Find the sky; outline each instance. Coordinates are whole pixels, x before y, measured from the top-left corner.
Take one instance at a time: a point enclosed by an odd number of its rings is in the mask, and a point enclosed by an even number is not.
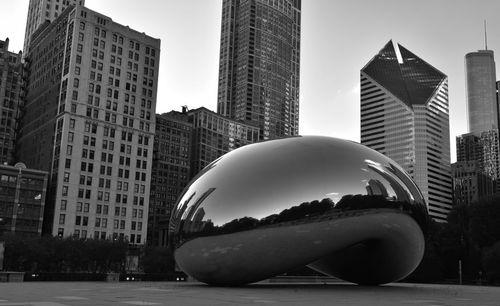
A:
[[[466,53],[484,48],[484,20],[487,20],[488,38],[488,48],[500,53],[500,0],[302,0],[301,44],[300,109],[299,133],[303,135],[322,135],[360,141],[360,127],[359,76],[361,70],[391,38],[447,75],[449,79],[451,162],[456,161],[455,136],[468,132],[464,70],[464,57]],[[161,50],[159,83],[157,97],[157,113],[179,110],[185,104],[191,109],[203,106],[216,112],[217,97],[219,50],[222,0],[86,0],[86,6],[134,29],[161,40]],[[29,0],[0,0],[0,39],[10,38],[10,51],[16,52],[22,49]]]

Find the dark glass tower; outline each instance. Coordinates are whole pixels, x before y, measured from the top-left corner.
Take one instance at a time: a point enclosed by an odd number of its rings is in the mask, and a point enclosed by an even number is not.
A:
[[[294,135],[298,135],[299,109],[299,81],[301,0],[223,0],[219,76],[218,101],[217,112],[234,120],[242,121],[258,126],[260,130],[261,139],[270,139]]]
[[[449,129],[448,94],[447,76],[402,46],[389,41],[384,47],[361,71],[361,143],[378,151],[396,161],[410,174],[421,190],[427,203],[430,215],[436,220],[445,221],[452,204]]]

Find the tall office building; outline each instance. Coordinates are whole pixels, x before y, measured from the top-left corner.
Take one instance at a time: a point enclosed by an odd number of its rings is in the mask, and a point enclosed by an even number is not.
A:
[[[451,180],[447,76],[402,46],[389,41],[383,48],[361,71],[361,143],[381,152],[401,165],[414,180],[422,192],[427,203],[430,215],[436,220],[445,222],[452,205],[452,184]]]
[[[113,22],[110,18],[81,6],[67,8],[54,22],[44,24],[32,36],[27,59],[29,73],[27,98],[24,110],[22,128],[18,142],[20,159],[30,167],[48,171],[50,176],[46,218],[48,226],[46,230],[54,235],[83,237],[128,239],[130,243],[145,243],[154,132],[155,128],[155,110],[160,47],[160,41],[145,34]]]
[[[270,139],[289,136],[298,135],[299,115],[299,82],[301,10],[301,0],[224,0],[222,14],[218,99],[217,112],[232,119],[246,122],[259,126],[261,139]]]
[[[0,163],[14,163],[15,142],[17,122],[17,118],[19,114],[19,108],[21,104],[23,96],[23,81],[22,79],[23,69],[21,61],[22,52],[16,53],[8,51],[9,40],[8,38],[4,41],[0,40]]]
[[[466,81],[468,116],[469,133],[457,137],[457,164],[454,169],[464,169],[468,171],[454,171],[455,202],[469,204],[486,197],[489,197],[498,192],[500,175],[499,144],[499,105],[494,56],[493,50],[480,50],[466,54],[465,59]],[[470,192],[466,192],[468,183],[463,179],[464,172],[469,176],[471,181],[477,181],[477,187],[472,185]]]
[[[47,22],[51,22],[55,20],[68,6],[73,5],[84,5],[86,0],[30,0],[29,2],[28,13],[25,32],[24,47],[23,46],[24,55],[26,56],[29,50],[28,49],[33,33],[43,24]]]
[[[190,169],[193,123],[189,121],[185,107],[182,112],[173,111],[156,116],[156,131],[154,140],[153,159],[153,165],[151,181],[150,206],[148,220],[148,234],[147,238],[148,244],[152,245],[167,246],[168,230],[170,215],[177,201],[178,197],[186,186],[190,178]]]
[[[466,83],[468,114],[469,132],[474,133],[478,133],[494,129],[498,129],[498,102],[496,96],[496,72],[495,67],[494,54],[492,50],[481,50],[466,54],[465,59]]]

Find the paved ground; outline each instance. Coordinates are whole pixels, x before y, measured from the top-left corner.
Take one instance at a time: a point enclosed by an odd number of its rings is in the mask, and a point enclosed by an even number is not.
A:
[[[197,283],[154,282],[123,282],[119,283],[77,282],[58,283],[54,282],[27,282],[23,283],[0,283],[0,306],[15,305],[42,306],[89,305],[249,305],[253,304],[320,305],[433,305],[496,305],[500,305],[500,287],[461,286],[451,285],[392,284],[378,287],[365,287],[342,283],[322,285],[318,284],[277,284],[265,283],[233,288],[212,287]]]

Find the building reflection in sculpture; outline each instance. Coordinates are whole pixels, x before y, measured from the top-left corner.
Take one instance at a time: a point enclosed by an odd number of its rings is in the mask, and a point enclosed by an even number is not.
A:
[[[379,284],[399,280],[414,270],[423,256],[424,238],[428,217],[427,211],[422,195],[411,179],[391,160],[375,151],[356,143],[332,138],[307,136],[270,141],[243,147],[223,156],[201,172],[184,191],[170,222],[171,236],[177,262],[184,271],[199,280],[210,284],[233,285],[255,282],[307,264],[314,269],[352,282],[366,284]]]

